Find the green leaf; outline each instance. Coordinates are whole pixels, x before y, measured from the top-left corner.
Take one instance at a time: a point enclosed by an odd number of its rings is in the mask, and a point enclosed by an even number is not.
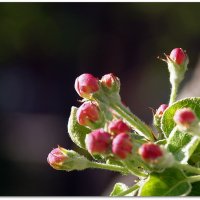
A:
[[[161,127],[167,139],[167,149],[171,152],[172,152],[176,159],[177,160],[182,162],[180,163],[187,163],[187,162],[194,152],[197,147],[199,143],[199,138],[190,134],[181,132],[177,130],[176,125],[173,119],[174,115],[177,110],[181,108],[188,107],[192,109],[196,114],[199,119],[200,119],[200,98],[187,98],[182,100],[178,101],[170,106],[170,107],[166,109],[162,117],[161,122]]]
[[[73,106],[72,105],[70,116],[68,122],[68,129],[69,135],[73,142],[78,146],[85,149],[85,138],[87,134],[91,132],[91,130],[85,127],[80,125],[77,121],[76,116],[77,108]]]
[[[114,187],[112,192],[111,192],[110,196],[117,196],[124,191],[128,189],[128,186],[124,185],[126,184],[120,183],[116,183]]]
[[[188,163],[192,165],[194,165],[199,168],[200,168],[200,144],[198,144],[198,145],[191,157]]]
[[[200,182],[194,182],[196,183],[192,183],[192,189],[189,195],[187,196],[200,196]]]
[[[181,163],[186,164],[189,159],[194,152],[197,147],[199,143],[199,139],[197,136],[193,136],[189,134],[181,132],[175,128],[174,128],[169,137],[167,141],[167,143],[166,148],[171,152],[172,152],[176,160],[181,161]]]
[[[146,181],[141,187],[139,191],[139,196],[185,196],[190,193],[191,189],[191,184],[188,182],[186,177],[184,173],[180,170],[176,168],[169,168],[167,169],[161,173],[154,173],[150,174],[150,175]]]
[[[110,196],[122,196],[121,194],[129,189],[128,186],[127,186],[123,183],[116,183],[114,187],[112,192],[111,192]],[[125,196],[134,196],[135,192],[136,191],[132,191],[130,192],[125,195],[122,195]],[[137,189],[137,187],[134,188]]]
[[[176,125],[173,119],[175,113],[177,109],[184,108],[184,107],[191,108],[196,114],[199,119],[200,119],[200,98],[186,98],[176,102],[166,109],[164,113],[163,114],[161,121],[161,127],[166,137],[167,138],[173,129]]]

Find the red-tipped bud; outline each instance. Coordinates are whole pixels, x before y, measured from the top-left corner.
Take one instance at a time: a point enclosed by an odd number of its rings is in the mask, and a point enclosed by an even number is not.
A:
[[[187,57],[186,53],[184,52],[182,48],[176,48],[172,50],[169,57],[177,64],[179,65],[183,64]]]
[[[47,158],[47,161],[54,169],[59,170],[71,171],[74,170],[81,170],[85,169],[89,166],[89,162],[84,156],[80,155],[76,152],[72,150],[68,150],[61,147],[58,147],[50,152]]]
[[[160,106],[156,111],[156,115],[160,117],[162,116],[164,112],[168,107],[168,105],[167,104],[164,104],[160,105]]]
[[[85,98],[90,99],[92,94],[98,91],[99,89],[98,79],[93,76],[93,75],[85,73],[86,74],[83,74],[76,78],[75,83],[75,89],[78,94],[82,97]]]
[[[101,124],[103,120],[100,111],[99,107],[95,104],[91,102],[84,102],[78,109],[76,114],[78,123],[81,125],[86,126],[92,128],[97,127]]]
[[[64,162],[64,161],[68,159],[67,155],[61,150],[63,149],[59,147],[54,149],[49,153],[49,154],[47,158],[47,162],[55,169],[60,169],[60,168]]]
[[[115,74],[109,73],[111,74],[107,74],[102,77],[100,81],[101,81],[102,85],[109,89],[110,90],[114,92],[118,92],[120,88],[120,82],[119,78],[114,75]]]
[[[156,161],[159,157],[163,156],[163,153],[159,145],[152,143],[147,143],[143,144],[139,149],[138,152],[141,156],[143,160],[149,161],[152,162]]]
[[[111,122],[108,126],[108,128],[109,132],[114,133],[112,134],[116,135],[123,132],[130,132],[131,130],[129,126],[120,119],[119,120],[115,120]]]
[[[191,126],[189,125],[196,121],[196,116],[194,112],[189,108],[184,108],[182,109],[177,110],[174,116],[174,120],[176,124],[181,125],[187,127]]]
[[[99,129],[92,131],[90,134],[86,135],[86,137],[85,141],[87,150],[92,154],[99,154],[106,153],[108,151],[111,140],[111,135],[103,130],[104,129]]]
[[[118,134],[113,140],[112,145],[112,150],[113,154],[117,155],[118,157],[122,159],[126,159],[128,155],[129,154],[131,153],[133,145],[132,144],[130,136],[126,133],[122,133]]]

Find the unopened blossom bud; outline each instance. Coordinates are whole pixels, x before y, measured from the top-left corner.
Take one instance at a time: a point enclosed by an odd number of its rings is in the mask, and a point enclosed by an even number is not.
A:
[[[91,132],[91,133],[86,135],[86,137],[85,141],[86,147],[90,154],[103,154],[107,152],[108,151],[111,140],[111,135],[103,130],[104,129],[98,129]]]
[[[78,109],[76,114],[77,120],[80,125],[86,126],[93,129],[101,126],[101,125],[103,121],[103,117],[98,106],[94,103],[90,102],[84,102]]]
[[[173,88],[174,86],[178,87],[182,80],[183,80],[185,73],[187,70],[187,66],[189,62],[189,59],[185,51],[184,51],[180,48],[176,48],[171,51],[170,55],[166,55],[165,53],[166,59],[161,59],[168,63],[168,69],[170,73],[170,82]],[[169,104],[173,103],[173,101],[169,103]]]
[[[166,104],[161,104],[160,106],[156,111],[156,116],[161,117],[166,109],[168,108],[168,105]]]
[[[82,170],[87,168],[89,164],[89,161],[84,157],[80,155],[76,152],[72,150],[68,150],[61,147],[59,147],[54,149],[48,154],[47,161],[54,169],[59,170],[71,171],[74,170]]]
[[[194,121],[195,123],[197,118],[195,113],[189,108],[184,108],[177,110],[174,116],[174,118],[173,118],[176,124],[183,126],[187,128],[189,128],[192,123],[193,123]]]
[[[112,134],[116,135],[120,133],[124,132],[126,133],[131,131],[130,127],[124,122],[120,119],[116,120],[115,120],[109,123],[108,128],[109,132],[114,133]]]
[[[157,129],[159,133],[159,139],[162,139],[163,137],[163,135],[161,129],[161,117],[162,117],[164,112],[168,107],[168,105],[166,104],[161,104],[157,110],[156,111],[156,112],[153,117],[153,123],[154,125]]]
[[[184,52],[182,48],[176,48],[172,50],[169,57],[177,64],[180,65],[184,63],[187,58],[187,56],[185,52]]]
[[[119,78],[114,75],[115,74],[109,73],[111,74],[107,74],[102,77],[100,81],[101,81],[101,84],[111,91],[115,92],[119,92],[120,88],[120,82]]]
[[[86,74],[83,74],[76,78],[75,83],[75,89],[78,94],[82,97],[87,99],[91,99],[92,94],[98,91],[99,90],[99,86],[98,79],[92,75],[90,74],[84,73]]]
[[[63,164],[66,159],[68,159],[67,155],[58,147],[58,148],[53,149],[49,154],[47,158],[48,163],[55,169],[59,169],[62,164]]]
[[[155,162],[159,157],[163,156],[163,153],[159,145],[152,143],[146,143],[144,144],[140,147],[138,151],[139,155],[141,155],[142,159],[146,161],[153,162]]]
[[[122,159],[126,159],[129,154],[131,153],[133,145],[131,141],[131,140],[130,136],[126,133],[122,133],[118,134],[113,140],[112,145],[112,150],[113,154],[117,156]]]

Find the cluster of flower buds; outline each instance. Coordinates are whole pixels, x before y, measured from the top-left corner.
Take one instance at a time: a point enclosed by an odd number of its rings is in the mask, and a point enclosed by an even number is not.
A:
[[[100,108],[99,102],[93,98],[95,94],[100,94],[102,97],[104,93],[109,94],[119,94],[120,88],[120,79],[111,73],[103,76],[100,80],[92,75],[90,74],[83,74],[78,77],[75,82],[75,88],[78,94],[82,97],[88,100],[82,104],[78,109],[76,115],[77,121],[80,125],[85,126],[91,129],[91,133],[87,134],[85,141],[86,147],[89,153],[93,155],[98,154],[104,155],[111,153],[117,157],[125,160],[132,150],[132,144],[130,134],[131,130],[129,126],[124,122],[120,119],[114,119],[115,115],[114,112],[111,114],[113,119],[109,124],[105,123],[105,114]]]
[[[112,73],[104,75],[100,80],[92,75],[92,74],[85,73],[76,78],[75,83],[75,89],[78,94],[83,98],[92,100],[95,93],[100,93],[101,95],[102,90],[103,90],[108,93],[112,93],[115,92],[119,93],[120,87],[120,82],[118,77],[117,77],[113,74]]]
[[[136,187],[140,187],[138,194],[144,189],[144,193],[148,192],[149,188],[155,190],[156,186],[152,180],[151,175],[156,177],[159,181],[168,174],[167,168],[177,168],[184,177],[184,182],[188,178],[192,182],[200,179],[192,174],[199,174],[199,169],[194,166],[186,165],[189,163],[195,164],[193,160],[199,159],[192,155],[196,151],[199,144],[200,130],[200,120],[198,112],[198,106],[199,100],[186,99],[182,101],[176,102],[178,88],[185,74],[189,60],[185,51],[180,48],[174,48],[163,60],[167,63],[170,74],[171,92],[170,99],[168,104],[161,104],[153,113],[153,125],[158,129],[154,136],[154,129],[152,129],[129,110],[127,106],[122,103],[120,95],[120,79],[111,73],[105,75],[100,79],[88,73],[83,74],[76,78],[75,83],[75,89],[79,96],[83,98],[82,103],[79,108],[73,107],[70,116],[68,126],[68,130],[70,137],[75,144],[88,151],[95,160],[89,160],[83,156],[72,150],[68,150],[58,146],[50,152],[47,158],[47,161],[53,169],[69,171],[76,170],[81,170],[89,168],[97,168],[115,171],[125,174],[130,174],[140,177]],[[135,186],[125,189],[120,187],[119,196],[128,195],[131,193],[136,193],[138,188],[134,192]],[[183,137],[187,136],[183,143],[178,141],[180,137],[178,137],[179,133]],[[164,194],[172,190],[167,187],[165,192],[163,188]],[[118,188],[114,187],[113,193],[118,193]],[[185,104],[189,107],[182,108]],[[188,173],[193,176],[187,177]]]
[[[105,131],[103,128],[95,130],[88,134],[85,139],[86,147],[91,154],[107,154],[107,155],[111,153],[118,157],[122,159],[126,159],[129,154],[131,154],[133,144],[132,143],[130,135],[130,128],[121,120],[113,120],[108,126],[108,127],[112,127],[112,130],[115,130],[115,133],[111,132],[110,128],[109,131]],[[119,122],[123,126],[118,126]],[[125,127],[127,128],[125,130],[124,126]],[[116,125],[116,126],[113,125],[117,124]]]

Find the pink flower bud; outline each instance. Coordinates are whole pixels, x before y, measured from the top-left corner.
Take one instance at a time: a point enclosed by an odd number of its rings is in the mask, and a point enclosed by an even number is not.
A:
[[[184,52],[182,48],[176,48],[172,50],[169,57],[177,64],[179,65],[183,64],[187,57],[186,53]]]
[[[76,114],[78,123],[81,125],[91,127],[89,128],[93,128],[96,125],[101,124],[102,120],[101,114],[98,106],[95,104],[91,102],[84,102],[78,109]]]
[[[120,119],[118,120],[112,121],[108,126],[108,128],[109,132],[110,132],[116,135],[117,134],[124,132],[130,132],[131,130],[129,126]]]
[[[59,170],[71,171],[74,170],[82,170],[88,168],[89,162],[85,157],[72,150],[68,150],[63,148],[59,146],[59,147],[55,149],[50,152],[47,158],[47,161],[54,169]]]
[[[105,86],[110,89],[114,87],[119,85],[119,78],[114,75],[114,74],[111,73],[109,74],[104,75],[101,79],[101,83]]]
[[[141,156],[143,160],[150,161],[154,161],[158,159],[159,157],[163,156],[163,153],[160,147],[159,146],[159,145],[152,143],[146,143],[144,144],[140,147],[138,152]]]
[[[112,150],[113,154],[117,155],[118,157],[122,159],[126,159],[128,155],[129,154],[130,154],[132,150],[132,145],[133,147],[130,136],[126,133],[121,133],[119,134],[113,139],[112,146]]]
[[[168,105],[167,104],[164,104],[160,105],[160,106],[156,111],[156,115],[160,117],[162,116],[164,112],[168,107]]]
[[[90,99],[92,94],[98,91],[99,89],[98,79],[93,76],[94,75],[88,74],[84,74],[80,75],[80,76],[76,78],[75,83],[75,89],[78,94],[82,97],[85,98]]]
[[[110,143],[111,139],[111,138],[110,134],[106,132],[102,129],[99,129],[92,131],[90,134],[86,135],[86,137],[85,141],[87,150],[92,154],[97,154],[106,153],[106,152],[109,148]]]
[[[185,108],[177,110],[174,116],[174,120],[176,124],[181,125],[187,127],[192,123],[195,121],[196,121],[196,116],[194,112],[189,108]]]
[[[49,154],[47,158],[47,162],[55,169],[60,169],[60,168],[64,162],[66,160],[67,160],[68,157],[66,155],[62,150],[63,149],[59,147],[54,149],[49,153]]]

